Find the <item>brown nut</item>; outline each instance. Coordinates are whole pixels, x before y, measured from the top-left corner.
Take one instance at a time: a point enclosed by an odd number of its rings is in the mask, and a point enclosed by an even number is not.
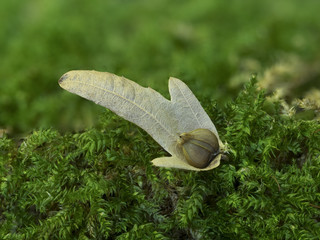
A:
[[[182,133],[178,142],[182,150],[182,152],[186,159],[189,164],[197,168],[203,168],[207,167],[216,156],[220,154],[219,149],[219,143],[218,139],[214,133],[207,129],[200,128],[186,133]]]

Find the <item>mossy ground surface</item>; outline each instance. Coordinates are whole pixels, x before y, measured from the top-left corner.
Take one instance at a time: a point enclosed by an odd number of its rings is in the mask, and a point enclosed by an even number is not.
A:
[[[320,235],[320,144],[319,99],[317,90],[320,86],[320,40],[319,1],[301,2],[297,0],[289,1],[168,1],[61,1],[23,1],[13,0],[0,2],[0,203],[0,239],[318,239]],[[150,160],[168,154],[144,131],[107,110],[59,88],[57,81],[62,74],[73,69],[93,69],[123,75],[145,86],[149,86],[167,96],[167,81],[170,75],[179,78],[188,84],[198,98],[216,126],[222,141],[228,145],[229,151],[219,167],[209,172],[194,172],[153,167]],[[258,73],[258,81],[255,76],[248,81],[252,73]],[[293,99],[306,97],[300,102]]]
[[[292,117],[280,113],[281,106],[273,102],[274,114],[268,114],[265,110],[265,97],[263,92],[257,90],[253,79],[233,102],[226,105],[223,109],[208,100],[204,100],[203,104],[217,126],[222,140],[227,142],[229,147],[228,160],[223,161],[219,167],[207,172],[194,172],[153,167],[150,160],[167,154],[147,134],[137,127],[107,112],[101,117],[100,126],[75,134],[62,134],[52,129],[36,131],[22,139],[18,147],[16,142],[6,137],[0,139],[1,155],[1,219],[0,235],[5,239],[169,239],[317,239],[320,234],[320,174],[320,123],[315,121],[298,120]]]

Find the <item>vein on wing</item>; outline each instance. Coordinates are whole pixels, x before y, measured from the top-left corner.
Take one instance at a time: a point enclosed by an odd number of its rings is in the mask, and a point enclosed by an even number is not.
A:
[[[197,121],[200,127],[201,126],[202,128],[202,125],[199,120],[197,116],[194,111],[185,95],[178,84],[176,84],[176,85],[183,96],[186,102],[188,103],[189,107],[191,110],[193,114],[197,120]]]
[[[138,108],[152,117],[167,133],[173,137],[175,137],[157,118],[151,113],[142,108],[137,104],[133,101],[130,100],[115,92],[98,86],[87,83],[81,82],[83,81],[76,80],[72,80],[73,83],[77,83],[85,85],[102,90],[103,91],[114,95],[134,105]]]

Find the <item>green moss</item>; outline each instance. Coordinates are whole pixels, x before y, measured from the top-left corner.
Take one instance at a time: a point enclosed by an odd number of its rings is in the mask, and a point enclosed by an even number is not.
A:
[[[263,91],[257,90],[255,76],[234,101],[227,104],[222,108],[204,98],[202,102],[218,129],[223,142],[227,142],[229,147],[228,160],[223,162],[218,168],[207,172],[193,172],[153,167],[150,162],[153,158],[166,155],[159,145],[148,135],[136,126],[121,119],[109,111],[100,116],[100,124],[96,127],[77,134],[62,134],[52,129],[35,131],[24,139],[19,144],[7,137],[0,138],[0,165],[1,173],[0,213],[0,239],[232,239],[317,239],[320,234],[319,212],[320,198],[319,192],[320,188],[320,123],[314,120],[306,121],[281,114],[281,104],[274,103],[272,116],[265,112],[264,108],[266,99]]]
[[[320,235],[320,198],[319,193],[320,135],[319,112],[314,111],[318,106],[307,99],[304,104],[296,104],[297,112],[291,111],[293,98],[305,96],[308,89],[319,86],[319,1],[305,2],[302,9],[300,0],[282,1],[182,1],[107,1],[20,1],[0,1],[0,80],[0,136],[4,130],[9,133],[0,139],[0,239],[318,239]],[[144,86],[149,86],[168,96],[167,80],[170,75],[179,78],[188,84],[203,105],[219,131],[221,139],[229,145],[227,159],[215,170],[199,173],[154,167],[149,163],[153,158],[166,155],[163,149],[142,130],[98,106],[62,90],[57,83],[61,75],[71,69],[94,69],[126,76]],[[240,93],[240,88],[252,72],[258,72],[270,92],[280,88],[288,102],[285,107],[282,99],[275,100],[256,88],[254,77]]]

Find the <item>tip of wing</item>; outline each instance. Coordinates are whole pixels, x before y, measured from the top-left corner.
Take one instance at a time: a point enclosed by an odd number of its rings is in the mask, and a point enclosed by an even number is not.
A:
[[[183,81],[182,81],[179,79],[174,77],[170,77],[169,80],[169,87],[170,85],[170,84],[174,83],[178,84],[176,83],[183,83],[184,85]]]
[[[63,83],[69,76],[69,75],[70,74],[66,73],[63,75],[62,76],[59,80],[58,82],[61,87],[62,87]]]
[[[77,78],[79,72],[87,72],[84,70],[73,70],[69,71],[62,75],[58,81],[58,82],[60,86],[61,87],[65,89],[66,88],[67,88],[69,82],[74,79]]]

